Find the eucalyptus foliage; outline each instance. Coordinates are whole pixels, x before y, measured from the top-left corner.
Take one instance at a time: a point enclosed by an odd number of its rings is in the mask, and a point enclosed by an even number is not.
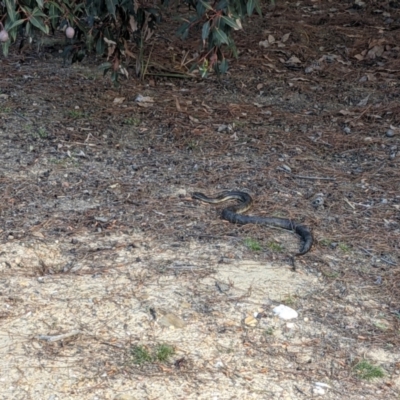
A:
[[[242,29],[242,22],[245,17],[252,15],[254,11],[261,14],[260,0],[185,0],[179,5],[166,0],[20,0],[0,0],[0,19],[9,35],[10,40],[2,44],[3,55],[7,56],[10,44],[19,38],[23,41],[32,41],[37,33],[48,35],[58,29],[64,30],[69,26],[74,28],[75,37],[66,44],[63,55],[64,59],[69,58],[73,61],[80,61],[88,51],[96,51],[99,55],[107,54],[107,62],[101,65],[104,73],[111,72],[112,78],[115,82],[120,74],[128,76],[123,62],[128,58],[136,58],[136,72],[139,76],[144,73],[143,50],[146,44],[153,35],[157,25],[162,22],[162,14],[168,7],[176,12],[182,23],[177,33],[183,39],[187,39],[190,31],[201,35],[201,45],[198,52],[198,57],[192,68],[198,68],[204,77],[212,68],[218,73],[226,73],[228,65],[224,55],[228,53],[237,56],[237,50],[232,35],[233,31]],[[129,45],[132,41],[137,44],[137,54],[133,54]]]

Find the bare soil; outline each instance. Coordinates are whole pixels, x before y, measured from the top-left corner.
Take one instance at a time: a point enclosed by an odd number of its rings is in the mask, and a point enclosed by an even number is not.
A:
[[[64,68],[55,48],[28,49],[0,59],[0,194],[0,319],[1,399],[308,399],[399,399],[400,389],[400,271],[399,267],[400,211],[400,15],[398,2],[373,1],[361,7],[349,2],[290,2],[247,20],[244,31],[235,36],[241,57],[231,60],[229,73],[222,77],[175,79],[161,75],[168,71],[188,74],[185,56],[197,48],[196,35],[184,44],[170,34],[176,28],[167,17],[159,32],[172,38],[172,42],[155,41],[146,79],[130,78],[115,89],[96,67],[103,60],[91,58]],[[292,260],[300,245],[297,235],[261,226],[235,226],[219,219],[220,208],[192,201],[190,194],[196,190],[211,195],[230,188],[248,191],[255,199],[252,214],[289,217],[310,227],[316,241],[310,253]],[[363,360],[385,372],[382,378],[363,379],[357,366]],[[138,349],[154,355],[162,344],[175,350],[167,360],[137,358]],[[275,316],[272,309],[282,303],[298,311],[298,318],[287,322]],[[150,97],[153,101],[137,102],[138,95]],[[248,244],[250,240],[261,247],[257,251]]]

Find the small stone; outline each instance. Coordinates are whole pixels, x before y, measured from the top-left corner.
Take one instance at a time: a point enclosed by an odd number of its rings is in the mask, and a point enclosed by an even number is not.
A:
[[[171,313],[169,313],[160,318],[159,323],[159,324],[164,326],[167,327],[179,328],[183,328],[185,325],[184,321],[177,316]]]
[[[364,8],[366,7],[366,3],[363,1],[359,0],[355,0],[354,4],[354,8],[359,9]]]
[[[253,327],[257,325],[258,324],[258,320],[256,319],[252,316],[247,316],[249,317],[246,317],[244,321],[247,326],[249,326]]]
[[[313,388],[313,394],[319,396],[325,395],[326,392],[325,389],[322,388],[318,386]]]
[[[114,400],[138,400],[138,396],[131,394],[121,394],[114,397]]]
[[[389,137],[393,137],[395,134],[393,130],[392,129],[388,129],[386,132],[386,136]]]
[[[274,314],[276,314],[279,318],[287,320],[296,318],[298,317],[298,313],[293,309],[284,305],[279,305],[273,309]]]

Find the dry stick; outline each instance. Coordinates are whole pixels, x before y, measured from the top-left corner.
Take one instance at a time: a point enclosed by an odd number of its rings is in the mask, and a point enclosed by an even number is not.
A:
[[[146,64],[142,75],[142,79],[144,79],[147,73],[148,66],[151,58],[152,53],[154,46],[154,42],[153,44],[150,51],[148,59]]]
[[[386,263],[393,266],[397,266],[397,264],[396,263],[386,259],[384,257],[380,257],[380,261],[381,260]],[[361,250],[362,250],[366,253],[372,257],[374,257],[374,254],[372,253],[368,250],[362,247],[361,246]]]
[[[295,178],[303,179],[314,180],[324,180],[335,181],[336,179],[337,178],[329,177],[319,177],[307,176],[295,175],[291,175]]]
[[[79,334],[82,333],[80,330],[75,330],[73,331],[68,333],[57,335],[52,336],[46,335],[41,335],[37,336],[37,339],[41,340],[45,340],[51,342],[53,342],[65,339]]]

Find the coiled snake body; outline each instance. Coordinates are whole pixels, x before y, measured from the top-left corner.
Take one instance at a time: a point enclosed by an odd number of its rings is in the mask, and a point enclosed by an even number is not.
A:
[[[245,212],[251,208],[253,200],[249,194],[239,191],[225,191],[212,198],[207,196],[202,193],[196,192],[192,194],[192,198],[208,203],[216,204],[230,200],[239,200],[239,204],[228,207],[222,210],[221,218],[232,223],[244,225],[245,224],[252,224],[267,225],[293,231],[297,233],[301,238],[303,242],[300,250],[295,256],[303,255],[311,249],[313,242],[313,238],[309,229],[305,226],[296,223],[290,219],[274,217],[265,217],[242,215]]]

